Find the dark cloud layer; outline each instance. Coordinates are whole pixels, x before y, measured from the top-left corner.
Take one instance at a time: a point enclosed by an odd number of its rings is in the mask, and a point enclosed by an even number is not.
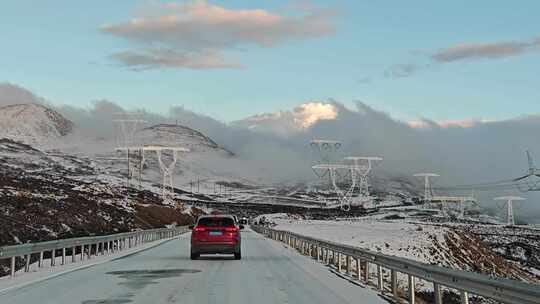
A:
[[[440,186],[475,183],[507,179],[525,174],[527,169],[525,150],[531,150],[540,164],[540,142],[537,137],[540,126],[540,116],[534,115],[503,121],[474,123],[467,127],[441,127],[437,123],[424,119],[424,128],[413,128],[407,123],[396,120],[387,114],[376,110],[361,102],[357,102],[356,109],[348,109],[338,102],[330,101],[338,111],[336,119],[319,121],[307,129],[287,137],[266,133],[260,133],[221,122],[205,115],[198,114],[181,107],[172,107],[166,116],[141,110],[147,125],[178,122],[202,132],[241,158],[249,161],[246,166],[256,163],[265,170],[259,172],[277,181],[290,183],[316,180],[309,166],[316,155],[307,143],[314,138],[334,139],[343,141],[342,155],[382,156],[385,160],[375,168],[374,174],[379,177],[404,177],[414,181],[412,174],[420,172],[435,172],[443,175],[434,182]],[[101,100],[94,103],[93,107],[86,109],[70,106],[55,106],[55,108],[91,136],[112,137],[114,114],[125,110],[111,101]],[[520,193],[516,188],[503,191],[482,192],[480,197],[484,206],[494,207],[493,197],[506,194],[517,194],[526,196],[528,200],[522,203],[522,209],[517,211],[520,218],[537,222],[540,214],[539,194],[531,193]],[[33,98],[41,99],[23,89],[13,91],[10,86],[11,96],[27,96],[19,100],[25,102]],[[5,91],[0,90],[0,100],[5,100]],[[453,194],[471,194],[466,192]]]
[[[492,43],[481,43],[463,44],[441,49],[434,53],[431,57],[435,61],[444,63],[462,60],[487,59],[496,59],[520,55],[532,51],[540,46],[540,39],[537,38],[531,41],[507,41]]]
[[[442,48],[427,55],[424,55],[424,61],[429,61],[429,64],[407,63],[394,64],[385,70],[384,76],[388,78],[399,78],[408,77],[423,69],[431,67],[437,64],[446,64],[461,61],[488,60],[500,59],[517,56],[536,51],[540,51],[540,36],[527,41],[502,41],[490,43],[465,43]]]

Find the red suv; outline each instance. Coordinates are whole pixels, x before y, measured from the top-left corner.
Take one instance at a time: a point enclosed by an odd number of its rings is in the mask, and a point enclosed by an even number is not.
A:
[[[199,258],[200,254],[234,254],[235,259],[241,259],[241,237],[240,230],[245,227],[241,225],[237,226],[233,216],[229,215],[209,215],[209,216],[200,216],[196,225],[189,227],[192,231],[191,238],[191,259],[195,259]]]

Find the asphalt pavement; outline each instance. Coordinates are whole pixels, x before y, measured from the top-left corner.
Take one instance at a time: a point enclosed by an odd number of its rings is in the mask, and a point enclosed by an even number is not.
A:
[[[373,290],[364,288],[351,283],[339,277],[330,271],[325,266],[297,253],[280,243],[265,238],[248,229],[242,232],[242,260],[234,260],[232,256],[222,255],[216,256],[208,255],[192,262],[189,257],[189,233],[155,247],[100,264],[66,273],[16,289],[0,295],[0,304],[115,304],[134,303],[147,304],[170,303],[216,303],[245,304],[296,303],[300,304],[365,303],[387,303]]]

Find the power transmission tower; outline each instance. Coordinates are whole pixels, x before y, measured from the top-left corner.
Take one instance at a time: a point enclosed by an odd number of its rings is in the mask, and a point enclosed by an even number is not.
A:
[[[494,200],[499,200],[506,201],[507,213],[507,225],[510,226],[514,226],[515,224],[515,220],[513,208],[513,201],[522,201],[526,199],[518,196],[503,196],[501,197],[494,198]]]
[[[417,173],[419,174],[414,174],[415,177],[420,177],[424,178],[424,203],[426,203],[430,202],[433,196],[433,190],[431,185],[430,178],[435,177],[439,177],[440,175],[433,173]]]
[[[116,146],[116,152],[126,152],[126,158],[116,158],[118,159],[127,160],[126,194],[126,204],[129,197],[129,189],[131,186],[131,179],[133,176],[133,160],[130,152],[138,150],[135,146],[135,134],[140,126],[147,122],[141,119],[142,113],[134,112],[124,112],[115,114],[116,118],[112,120],[116,128],[115,134]],[[142,172],[144,163],[144,157],[140,151],[141,158],[138,167],[136,166],[138,170],[139,188],[141,187],[142,179]]]
[[[360,179],[359,186],[359,191],[361,195],[365,197],[369,197],[370,193],[369,192],[369,184],[368,177],[372,170],[372,164],[377,161],[381,161],[384,159],[380,157],[345,157],[345,161],[353,161],[353,170],[356,172]]]
[[[164,204],[174,204],[174,183],[173,179],[174,175],[174,169],[177,162],[178,158],[180,152],[189,152],[189,150],[185,148],[181,147],[163,146],[147,146],[143,147],[143,151],[152,151],[156,152],[159,166],[162,173],[163,178],[162,187],[162,198]],[[172,152],[172,161],[168,165],[164,163],[163,158],[163,152]]]
[[[470,202],[474,204],[478,203],[477,202],[474,196],[433,196],[430,198],[431,202],[440,202],[440,205],[441,213],[445,215],[447,214],[445,205],[449,203],[457,203],[458,205],[458,217],[459,219],[463,219],[465,214],[465,204],[466,202]]]
[[[341,149],[342,145],[340,141],[335,140],[319,139],[314,139],[310,141],[310,145],[316,155],[317,160],[312,165],[325,164],[329,164],[336,163],[336,157],[337,151]],[[314,172],[320,179],[330,173],[325,170],[320,171],[314,170]],[[322,174],[321,176],[318,174]]]
[[[356,200],[357,203],[362,204],[373,199],[370,195],[369,190],[369,182],[368,177],[372,169],[372,163],[376,161],[380,161],[383,159],[379,157],[346,157],[346,161],[352,161],[352,164],[334,164],[330,163],[313,165],[312,169],[316,172],[317,176],[322,177],[328,175],[332,186],[337,196],[341,209],[345,211],[349,211],[353,203],[353,198],[356,187],[359,189],[359,194]],[[338,186],[339,171],[348,172],[350,177],[350,183],[348,189],[341,189],[339,185]],[[325,173],[317,173],[319,172],[327,172]]]

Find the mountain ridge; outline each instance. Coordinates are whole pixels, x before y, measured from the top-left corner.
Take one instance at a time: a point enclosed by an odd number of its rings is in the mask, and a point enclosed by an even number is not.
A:
[[[25,104],[13,104],[0,107],[0,137],[8,138],[28,144],[44,144],[48,142],[65,136],[73,132],[75,126],[73,122],[69,120],[56,111],[43,105],[31,103]]]

